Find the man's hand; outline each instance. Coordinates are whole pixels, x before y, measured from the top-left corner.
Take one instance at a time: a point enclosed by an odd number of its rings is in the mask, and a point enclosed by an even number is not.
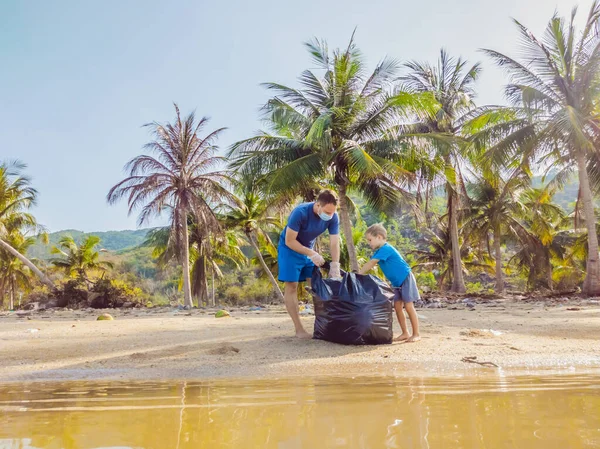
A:
[[[315,252],[310,257],[311,261],[317,266],[320,267],[324,265],[325,263],[325,261],[323,257],[319,254]]]
[[[340,263],[338,262],[331,262],[330,264],[329,277],[332,279],[340,279],[342,278],[340,270]]]

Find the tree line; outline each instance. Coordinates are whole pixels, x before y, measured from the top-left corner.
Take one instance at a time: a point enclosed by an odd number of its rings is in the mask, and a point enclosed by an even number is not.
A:
[[[476,85],[482,67],[442,51],[434,64],[385,58],[370,72],[353,36],[345,48],[330,50],[325,41],[314,39],[305,44],[316,68],[302,72],[295,87],[270,82],[263,85],[273,94],[261,111],[267,129],[232,145],[221,158],[217,143],[224,129],[207,131],[207,117],[198,119],[193,113],[183,116],[176,105],[173,123],[147,125],[153,136],[142,154],[125,165],[129,175],[107,193],[110,205],[125,199],[131,213],[139,213],[140,226],[159,215],[170,214],[170,227],[153,231],[149,237],[163,263],[174,259],[181,267],[184,304],[192,306],[194,297],[204,302],[208,297],[208,279],[219,273],[221,266],[244,263],[240,248],[248,245],[276,292],[280,292],[275,276],[276,249],[272,241],[284,224],[286,211],[298,201],[312,201],[322,188],[332,188],[339,193],[345,269],[357,270],[361,256],[358,246],[362,220],[357,201],[387,218],[409,213],[423,243],[413,254],[415,265],[422,270],[434,270],[439,288],[465,293],[465,274],[476,268],[494,269],[496,293],[505,293],[505,271],[509,266],[525,274],[529,289],[553,289],[558,277],[581,283],[583,294],[600,295],[600,267],[595,197],[600,191],[600,37],[600,3],[594,0],[582,31],[575,28],[576,9],[568,19],[554,15],[539,39],[518,21],[520,59],[487,48],[482,51],[507,73],[505,105],[476,105]],[[0,169],[0,296],[26,288],[32,273],[53,290],[54,282],[24,255],[41,228],[29,211],[37,196],[22,164],[5,162]],[[580,187],[574,213],[568,214],[552,201],[553,194],[576,175]],[[73,241],[63,241],[53,265],[65,268],[66,276],[85,277],[70,256],[79,250]],[[99,269],[93,241],[83,242]],[[542,186],[531,185],[535,173],[547,175]],[[431,206],[441,194],[445,198],[442,212]]]

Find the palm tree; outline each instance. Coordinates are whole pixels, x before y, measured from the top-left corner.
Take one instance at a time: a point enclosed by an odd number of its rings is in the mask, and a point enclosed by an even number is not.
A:
[[[9,308],[14,310],[14,299],[18,291],[28,290],[31,286],[31,270],[17,258],[0,247],[0,305],[4,304],[4,296],[8,292],[9,302]],[[31,237],[27,237],[14,230],[12,231],[7,239],[9,245],[21,254],[25,254],[28,248],[35,243],[35,238]]]
[[[574,28],[575,8],[569,21],[556,15],[552,16],[542,40],[538,40],[524,25],[515,21],[520,33],[523,58],[520,62],[494,50],[483,50],[510,74],[511,82],[506,88],[506,95],[512,105],[497,112],[511,118],[489,126],[483,136],[490,142],[494,142],[489,151],[490,158],[500,165],[516,158],[521,158],[524,164],[537,164],[562,168],[557,179],[564,179],[576,170],[579,176],[580,200],[583,204],[589,249],[583,292],[589,295],[600,294],[600,262],[593,201],[592,186],[599,187],[600,174],[596,169],[599,155],[597,150],[600,139],[600,118],[598,104],[600,89],[600,37],[597,32],[600,22],[600,1],[594,0],[583,31],[580,35]]]
[[[380,209],[411,196],[401,187],[413,177],[399,162],[399,157],[404,154],[391,130],[405,111],[420,104],[427,99],[412,95],[394,94],[391,88],[398,66],[394,60],[386,59],[382,60],[371,74],[367,75],[364,61],[354,42],[354,34],[346,49],[329,52],[326,42],[315,40],[305,44],[322,75],[309,70],[304,71],[299,78],[301,87],[297,89],[274,83],[265,83],[266,87],[277,94],[264,107],[272,131],[238,142],[232,146],[229,156],[234,158],[232,166],[243,171],[265,173],[270,192],[298,194],[311,189],[318,184],[335,183],[340,197],[340,220],[345,236],[352,236],[350,192],[354,191],[363,195],[370,205]],[[351,269],[358,270],[357,256],[352,238],[346,238]]]
[[[415,263],[412,268],[423,267],[430,269],[434,269],[438,271],[438,288],[442,291],[453,285],[453,276],[456,271],[453,267],[454,259],[452,255],[450,234],[446,223],[439,220],[434,229],[424,229],[424,231],[420,248],[409,252],[415,256]],[[469,268],[482,268],[488,271],[489,263],[484,260],[481,262],[476,259],[471,248],[466,241],[463,241],[460,254],[461,272]]]
[[[270,213],[273,209],[273,202],[261,192],[260,184],[255,182],[251,177],[241,181],[239,187],[241,196],[235,199],[235,206],[224,206],[223,222],[227,228],[233,228],[241,230],[254,250],[257,259],[280,300],[285,300],[276,279],[264,260],[261,247],[265,248],[273,258],[276,254],[276,250],[266,230],[280,228],[280,220],[276,217],[271,216]]]
[[[526,273],[528,279],[527,284],[529,289],[543,288],[553,290],[553,273],[552,258],[564,260],[567,252],[566,246],[560,244],[562,230],[565,226],[567,218],[561,207],[552,202],[554,190],[550,184],[540,188],[527,188],[521,195],[520,202],[523,206],[518,216],[519,221],[523,223],[524,228],[516,242],[517,250],[508,263],[514,263],[521,271]]]
[[[100,238],[92,235],[85,238],[79,246],[71,236],[65,236],[60,239],[59,243],[59,247],[53,246],[50,253],[61,256],[53,258],[49,261],[55,266],[64,270],[66,276],[75,278],[81,282],[85,282],[89,288],[93,283],[88,274],[91,271],[96,270],[105,271],[113,268],[112,262],[100,260],[100,254],[95,248],[100,242]]]
[[[425,198],[428,199],[432,190],[438,185],[439,174],[442,173],[447,199],[447,214],[449,225],[453,271],[452,291],[462,293],[466,291],[460,257],[459,224],[460,197],[464,195],[464,186],[462,170],[468,155],[464,128],[471,118],[475,110],[474,99],[475,95],[474,84],[481,71],[479,63],[469,66],[466,60],[452,58],[442,49],[436,66],[414,61],[405,64],[408,73],[400,77],[403,91],[420,94],[429,93],[435,97],[436,103],[432,106],[427,104],[418,111],[417,123],[403,127],[403,134],[412,140],[419,149],[427,153],[429,161],[421,170],[421,176],[427,184]]]
[[[240,269],[242,265],[246,263],[247,259],[241,248],[243,242],[233,230],[227,229],[223,232],[207,237],[199,225],[193,222],[190,225],[190,243],[191,282],[192,294],[197,300],[199,304],[204,303],[208,304],[208,281],[209,273],[214,287],[215,278],[223,277],[219,265],[228,265],[236,269]],[[214,307],[214,291],[212,297],[212,304]]]
[[[478,176],[476,181],[471,183],[466,187],[469,192],[468,204],[464,226],[466,233],[484,243],[491,255],[490,236],[493,240],[496,280],[495,292],[502,295],[505,290],[504,275],[502,265],[502,240],[511,237],[516,239],[527,232],[517,218],[521,214],[524,207],[519,201],[520,194],[530,181],[526,174],[519,170],[514,170],[505,180],[501,174],[487,171],[482,175]]]
[[[156,122],[146,125],[151,128],[155,139],[144,146],[158,156],[141,155],[131,160],[125,167],[131,174],[111,189],[107,197],[109,203],[114,203],[123,198],[127,198],[130,213],[142,207],[138,222],[140,226],[148,221],[151,217],[160,215],[168,208],[171,212],[171,220],[169,246],[174,248],[183,269],[183,280],[184,302],[186,306],[193,307],[190,281],[188,216],[191,215],[207,234],[218,232],[220,227],[212,206],[231,196],[223,184],[229,181],[227,173],[216,168],[224,159],[215,155],[217,148],[214,142],[225,128],[218,129],[203,137],[198,135],[207,123],[207,118],[196,121],[194,113],[190,113],[184,120],[181,116],[179,109],[175,104],[176,118],[174,124],[162,125]]]
[[[221,278],[223,275],[220,269],[220,265],[228,265],[238,269],[248,261],[240,247],[242,243],[233,230],[226,230],[222,233],[208,237],[202,232],[200,227],[195,224],[192,219],[188,217],[189,235],[189,250],[191,270],[191,294],[197,301],[199,305],[208,301],[208,276],[210,271],[212,279]],[[149,232],[144,245],[154,247],[152,256],[156,258],[160,268],[166,267],[168,263],[176,257],[176,248],[169,244],[169,239],[171,232],[170,227],[159,227]]]
[[[23,254],[11,246],[8,240],[12,231],[17,230],[25,232],[32,231],[39,234],[41,230],[34,216],[26,212],[35,204],[37,192],[30,184],[30,179],[21,173],[27,166],[19,162],[0,163],[0,248],[9,253],[30,269],[42,282],[52,290],[55,290],[54,283]]]

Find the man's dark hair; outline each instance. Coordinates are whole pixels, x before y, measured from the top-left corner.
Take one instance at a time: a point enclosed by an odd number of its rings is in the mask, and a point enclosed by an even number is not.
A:
[[[319,194],[317,198],[317,201],[320,205],[325,206],[331,204],[335,205],[336,207],[338,204],[338,198],[335,192],[331,191],[333,190],[325,189],[327,190],[322,190]]]

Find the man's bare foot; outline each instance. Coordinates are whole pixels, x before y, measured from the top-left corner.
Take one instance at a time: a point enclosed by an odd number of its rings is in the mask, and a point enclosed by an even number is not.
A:
[[[296,335],[295,336],[300,339],[311,339],[312,337],[312,335],[307,332],[303,329],[296,331]]]
[[[414,335],[412,336],[406,340],[407,343],[416,342],[421,340],[421,337],[418,335]]]
[[[394,341],[405,341],[409,339],[410,337],[411,336],[407,333],[404,333],[394,339]]]

